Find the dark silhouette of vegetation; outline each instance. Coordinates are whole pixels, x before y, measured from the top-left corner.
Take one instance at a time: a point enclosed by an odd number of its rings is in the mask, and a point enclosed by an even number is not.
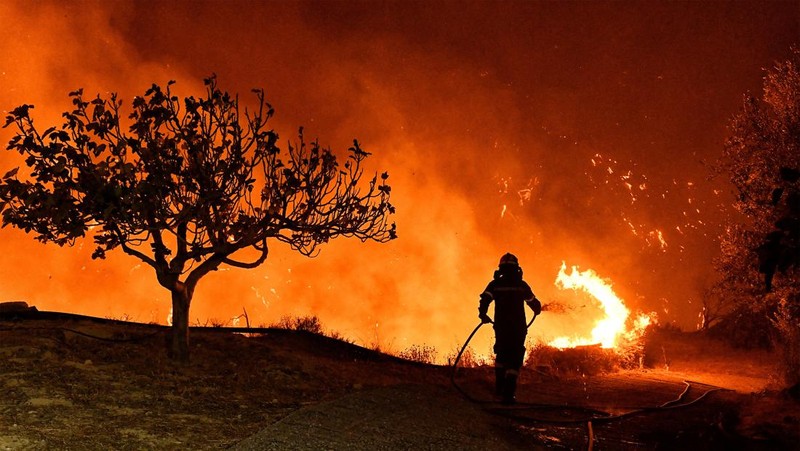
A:
[[[707,331],[723,320],[730,311],[733,306],[726,290],[722,289],[723,287],[719,285],[714,285],[705,289],[702,298],[702,309],[699,316],[698,330]]]
[[[63,113],[64,124],[40,132],[30,114],[33,105],[21,105],[8,114],[5,125],[18,129],[7,148],[22,155],[27,170],[11,169],[0,180],[0,199],[4,223],[31,233],[41,242],[71,245],[88,234],[96,245],[92,258],[104,258],[106,253],[117,248],[153,267],[159,284],[171,292],[173,327],[170,355],[177,360],[188,360],[188,328],[190,304],[199,279],[223,265],[252,269],[267,260],[269,241],[278,241],[307,256],[316,256],[320,244],[340,236],[383,242],[396,238],[395,225],[388,220],[394,212],[386,173],[373,177],[364,185],[362,164],[368,155],[355,140],[343,162],[316,141],[306,144],[301,127],[298,142],[283,152],[278,146],[278,134],[266,126],[274,113],[261,90],[255,90],[255,109],[241,108],[237,97],[218,89],[215,77],[205,79],[206,96],[180,99],[170,92],[171,80],[164,89],[155,84],[141,97],[134,97],[126,128],[121,113],[122,102],[116,94],[85,101],[82,90],[70,93],[74,110]]]
[[[315,315],[308,315],[306,316],[299,316],[295,317],[289,316],[282,316],[278,322],[269,327],[273,327],[288,330],[295,330],[308,332],[322,335],[324,331],[320,319]]]
[[[800,317],[800,193],[798,186],[800,163],[800,49],[794,48],[788,60],[776,64],[765,76],[762,97],[745,96],[743,107],[730,123],[731,134],[726,144],[721,168],[729,177],[738,194],[734,206],[743,217],[731,220],[722,239],[721,254],[716,263],[722,279],[717,288],[719,294],[733,301],[724,327],[741,335],[755,337],[772,336],[786,353],[787,379],[790,384],[800,383],[800,332],[797,327]],[[752,321],[763,317],[769,321]]]
[[[786,273],[787,271],[800,265],[800,182],[800,171],[793,168],[781,167],[779,171],[782,184],[773,190],[771,201],[776,219],[772,230],[765,236],[757,250],[760,273],[764,274],[765,289],[770,292],[772,288],[772,280],[776,272]]]
[[[437,351],[434,346],[426,345],[418,345],[414,344],[404,350],[399,352],[397,356],[403,359],[415,362],[432,365],[436,363],[437,355]]]

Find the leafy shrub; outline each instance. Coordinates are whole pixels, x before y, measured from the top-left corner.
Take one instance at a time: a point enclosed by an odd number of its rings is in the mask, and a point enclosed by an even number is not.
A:
[[[771,314],[765,303],[754,303],[750,305],[740,305],[729,314],[724,317],[715,325],[709,329],[710,336],[721,339],[736,347],[746,349],[771,349],[776,331],[774,323],[770,320]]]

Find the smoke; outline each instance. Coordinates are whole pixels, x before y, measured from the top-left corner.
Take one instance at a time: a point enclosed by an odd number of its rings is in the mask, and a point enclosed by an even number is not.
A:
[[[798,11],[788,3],[736,4],[721,12],[715,5],[634,5],[624,10],[613,4],[496,3],[440,4],[349,2],[318,3],[182,2],[91,3],[5,2],[0,7],[3,20],[0,108],[8,110],[24,102],[36,105],[33,113],[39,125],[58,123],[60,112],[69,108],[67,92],[83,86],[87,96],[114,91],[129,100],[155,82],[177,79],[177,95],[198,94],[202,79],[215,72],[221,86],[247,100],[251,88],[262,87],[277,113],[273,124],[285,146],[299,126],[334,150],[346,149],[356,137],[373,156],[367,160],[370,171],[389,171],[400,239],[385,245],[338,240],[324,247],[320,256],[309,260],[275,244],[266,263],[255,270],[228,269],[212,273],[200,282],[191,311],[192,321],[226,320],[247,311],[252,324],[270,324],[285,315],[318,315],[325,326],[365,344],[400,350],[412,344],[433,344],[442,355],[452,350],[477,321],[477,300],[503,252],[516,252],[536,293],[544,301],[586,303],[554,288],[553,282],[563,260],[612,279],[617,292],[633,310],[654,311],[689,328],[697,312],[700,292],[711,276],[721,188],[706,181],[707,167],[721,148],[725,122],[745,89],[758,86],[761,68],[786,51],[798,28]],[[91,242],[71,249],[40,245],[17,230],[0,230],[0,299],[25,299],[41,308],[163,322],[169,313],[169,294],[157,285],[152,269],[118,252],[105,261],[90,261]],[[555,313],[537,320],[536,335],[559,336],[570,323]],[[13,155],[2,153],[2,169],[19,163]],[[11,130],[4,129],[0,139],[7,142]],[[488,338],[477,346],[488,352]]]

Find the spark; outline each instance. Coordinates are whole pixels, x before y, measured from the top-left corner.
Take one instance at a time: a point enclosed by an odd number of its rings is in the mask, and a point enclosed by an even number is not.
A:
[[[530,201],[532,194],[532,189],[524,189],[517,192],[520,200],[520,206],[524,206],[524,202]]]
[[[257,287],[253,286],[251,286],[251,290],[253,290],[256,296],[267,309],[270,306],[269,302],[264,295],[262,295],[260,291]]]

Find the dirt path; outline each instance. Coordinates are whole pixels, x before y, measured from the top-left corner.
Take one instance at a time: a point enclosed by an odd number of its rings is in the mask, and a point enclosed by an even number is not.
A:
[[[527,448],[530,444],[523,435],[515,432],[506,420],[489,414],[446,388],[417,385],[403,385],[367,390],[299,410],[234,446],[232,450],[243,451],[296,449],[300,450],[412,450],[515,450]]]
[[[490,396],[485,371],[473,370],[458,385],[474,400],[469,400],[452,387],[413,385],[401,385],[365,390],[330,401],[302,408],[231,448],[240,451],[271,450],[373,450],[418,449],[441,450],[586,449],[590,440],[598,449],[633,450],[688,447],[702,443],[705,449],[728,449],[746,446],[750,449],[767,449],[776,443],[743,436],[736,432],[737,404],[741,395],[697,382],[689,384],[668,374],[632,372],[569,381],[528,377],[520,387],[519,405],[512,407],[500,406]]]

